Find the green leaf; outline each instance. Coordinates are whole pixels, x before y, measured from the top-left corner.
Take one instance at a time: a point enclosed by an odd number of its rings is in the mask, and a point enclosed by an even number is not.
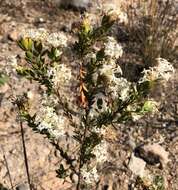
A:
[[[68,175],[67,174],[67,170],[65,170],[63,164],[60,164],[60,167],[57,171],[56,169],[57,177],[65,179]]]
[[[151,100],[150,102],[149,100],[145,102],[142,108],[141,112],[152,112],[155,106],[155,105]]]
[[[101,50],[97,52],[96,57],[97,61],[102,61],[105,57],[104,48],[101,49]]]
[[[24,54],[26,54],[26,58],[31,62],[33,57],[33,53],[29,51],[28,51]]]
[[[4,85],[8,80],[9,79],[8,76],[5,75],[0,73],[0,86]]]
[[[37,54],[41,54],[42,50],[43,50],[43,46],[41,42],[39,41],[35,41],[34,46],[35,50],[39,53]]]

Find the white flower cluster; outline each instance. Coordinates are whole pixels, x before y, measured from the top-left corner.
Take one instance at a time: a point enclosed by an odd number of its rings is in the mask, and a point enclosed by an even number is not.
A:
[[[49,35],[47,31],[45,30],[47,29],[41,28],[37,29],[29,29],[22,32],[21,37],[26,38],[27,38],[27,37],[32,39],[35,40],[39,40],[44,41],[48,36]]]
[[[26,31],[22,32],[22,35],[20,35],[24,38],[28,37],[34,40],[41,40],[44,44],[48,46],[59,47],[66,47],[67,45],[67,40],[68,40],[66,35],[62,32],[51,33],[47,32],[48,31],[43,28],[39,28],[41,29],[34,29],[24,30]]]
[[[128,17],[126,13],[122,12],[121,12],[118,17],[119,18],[119,22],[122,23],[123,23],[127,24],[128,22]]]
[[[170,62],[169,62],[165,59],[161,58],[157,58],[157,60],[158,64],[157,69],[159,73],[159,77],[167,81],[171,78],[173,73],[175,72],[174,68]]]
[[[70,81],[72,77],[72,73],[71,69],[64,64],[58,64],[56,63],[48,72],[48,74],[49,78],[53,78],[51,80],[54,86],[54,88],[58,89],[60,86],[60,88],[64,88],[68,86],[70,83]]]
[[[138,114],[138,113],[133,112],[131,113],[132,119],[132,121],[136,122],[137,121],[143,117],[143,115],[142,114]]]
[[[95,126],[93,128],[92,126],[92,131],[101,135],[102,136],[104,136],[106,133],[106,127],[104,126],[97,128],[99,127]]]
[[[115,60],[111,59],[111,60],[104,62],[102,66],[99,70],[100,75],[102,75],[106,76],[109,83],[110,83],[114,80],[116,79],[116,75],[118,77],[122,75],[122,70],[119,65],[116,65]]]
[[[47,43],[53,46],[53,47],[57,47],[61,46],[62,47],[66,47],[67,45],[67,38],[65,34],[61,32],[56,32],[58,33],[52,33],[48,36],[47,41]]]
[[[91,184],[95,183],[99,181],[99,177],[98,172],[96,166],[91,169],[89,169],[85,166],[84,165],[81,169],[81,174],[83,178],[83,180],[86,182],[84,183]]]
[[[9,68],[13,69],[11,70],[15,72],[16,72],[16,69],[21,66],[18,65],[17,56],[15,55],[8,55],[10,56],[6,56],[6,60],[5,73],[8,73],[6,74],[10,75],[10,71]]]
[[[17,67],[17,56],[15,55],[11,55],[7,56],[7,63],[11,66],[15,68]]]
[[[90,184],[92,184],[98,182],[99,178],[99,175],[97,169],[97,164],[101,164],[105,162],[108,158],[107,148],[108,146],[106,141],[102,140],[102,142],[96,146],[95,147],[92,152],[95,156],[96,160],[96,164],[92,169],[88,169],[86,165],[81,169],[81,174],[85,183]]]
[[[131,83],[127,81],[127,79],[122,77],[122,71],[121,67],[117,64],[116,63],[116,59],[117,59],[122,56],[123,52],[122,48],[113,37],[108,37],[107,43],[105,43],[105,51],[106,59],[103,60],[101,64],[102,64],[98,71],[93,74],[93,81],[95,82],[100,80],[101,79],[97,77],[99,77],[103,78],[106,85],[106,96],[110,96],[113,100],[117,98],[121,99],[123,101],[127,100],[129,98],[129,94],[131,89]],[[95,116],[100,115],[98,114],[107,111],[108,103],[106,103],[106,99],[106,98],[104,94],[102,94],[102,99],[100,93],[100,97],[105,103],[104,105],[103,103],[102,109],[98,109],[98,105],[97,103],[98,99],[98,95],[95,97],[93,107],[92,105],[93,110],[92,115]]]
[[[90,53],[89,53],[85,56],[84,61],[84,63],[85,65],[90,64],[91,60],[91,59],[96,60],[96,53],[92,52]]]
[[[123,55],[123,50],[121,45],[117,43],[117,41],[112,37],[108,37],[107,42],[103,45],[105,45],[105,55],[108,56],[108,57],[113,59],[113,58],[117,59]]]
[[[139,82],[142,83],[146,81],[164,80],[168,81],[172,76],[175,71],[173,66],[172,66],[170,62],[169,62],[165,59],[161,58],[157,58],[158,65],[153,67],[150,67],[150,69],[145,69],[143,72],[143,76],[140,80]]]
[[[51,106],[56,107],[59,103],[59,99],[58,98],[55,94],[51,94],[50,97],[48,94],[44,93],[43,94],[41,104],[47,106]]]
[[[118,78],[114,80],[113,81],[109,87],[108,89],[108,93],[112,95],[111,96],[113,99],[118,98],[118,94],[119,95],[119,99],[123,101],[126,101],[129,97],[129,95],[131,83],[126,80],[125,78],[121,77],[119,78]]]
[[[103,75],[106,77],[108,84],[108,88],[106,89],[107,93],[107,94],[111,95],[111,96],[113,99],[118,98],[118,94],[121,100],[124,101],[128,98],[130,90],[130,86],[131,84],[126,79],[122,77],[122,70],[120,66],[115,63],[115,60],[111,59],[108,62],[104,63],[102,67],[99,71],[99,75]]]
[[[95,147],[92,152],[95,156],[96,158],[97,163],[104,163],[108,158],[108,153],[107,151],[108,145],[106,141],[103,140],[100,142],[101,143],[96,146]]]
[[[66,118],[62,115],[58,116],[53,107],[48,106],[44,105],[38,111],[35,120],[35,122],[38,126],[38,130],[43,131],[43,130],[47,130],[50,135],[55,138],[57,138],[61,136],[65,136],[65,129],[68,124],[67,118]]]

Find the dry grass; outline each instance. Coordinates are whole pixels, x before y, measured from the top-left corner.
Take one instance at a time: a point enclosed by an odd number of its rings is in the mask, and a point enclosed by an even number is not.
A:
[[[147,67],[155,65],[155,58],[162,57],[170,61],[174,61],[176,58],[176,54],[178,49],[178,45],[176,41],[177,37],[177,28],[178,18],[176,14],[175,1],[169,0],[164,1],[158,0],[150,0],[146,1],[142,0],[137,1],[131,0],[130,4],[128,4],[127,8],[128,20],[129,22],[127,27],[127,31],[129,35],[130,40],[136,42],[139,48],[138,52],[142,58],[144,65]]]

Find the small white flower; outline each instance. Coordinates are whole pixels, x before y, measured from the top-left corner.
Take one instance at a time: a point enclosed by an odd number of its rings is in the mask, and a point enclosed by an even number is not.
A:
[[[99,128],[96,126],[92,128],[92,131],[101,135],[105,135],[106,131],[106,128],[103,126]]]
[[[84,65],[86,65],[91,64],[91,60],[94,61],[96,60],[96,53],[92,52],[91,52],[87,54],[86,54],[83,61]]]
[[[46,29],[42,28],[38,29],[32,29],[24,30],[26,31],[22,32],[21,36],[24,38],[28,37],[34,40],[41,40],[44,44],[45,45],[50,46],[48,45],[55,47],[66,47],[67,45],[67,40],[68,40],[66,35],[62,32],[50,33],[48,33]]]
[[[105,75],[103,76],[107,77],[108,82],[111,83],[116,80],[118,80],[116,79],[122,75],[122,70],[120,66],[115,64],[115,61],[113,60],[109,60],[109,62],[104,62],[102,66],[99,70],[99,74],[101,75]]]
[[[103,140],[102,142],[101,140],[101,143],[94,147],[93,151],[91,152],[95,155],[97,163],[104,163],[108,158],[107,148],[108,148],[107,142]]]
[[[114,99],[119,97],[122,101],[124,101],[128,99],[129,98],[130,86],[131,85],[130,82],[129,82],[124,78],[123,77],[117,78],[115,77],[112,83],[109,87],[108,89],[108,93],[111,94],[111,95],[113,98]]]
[[[117,43],[117,41],[112,37],[108,37],[107,42],[105,44],[105,55],[109,57],[109,58],[113,58],[117,59],[123,55],[123,50],[121,45]]]
[[[85,166],[81,168],[81,174],[83,178],[83,180],[86,182],[84,183],[91,184],[95,183],[99,181],[99,177],[96,167],[94,167],[91,169],[89,169]]]
[[[88,62],[92,59],[94,59],[95,61],[96,57],[96,53],[91,52],[89,53],[85,56],[86,62]]]
[[[119,16],[118,14],[119,22],[122,23],[123,23],[127,24],[128,22],[128,17],[126,13],[122,12],[120,12]]]
[[[170,62],[169,62],[165,59],[161,58],[157,58],[158,65],[153,67],[151,67],[148,69],[143,69],[145,70],[141,73],[143,73],[143,77],[139,80],[139,83],[142,83],[146,81],[164,80],[168,81],[172,76],[175,71],[173,66],[172,66]]]
[[[55,88],[68,86],[70,83],[70,81],[72,77],[71,69],[64,64],[55,64],[57,65],[53,65],[55,66],[53,67],[48,71],[48,75],[50,78],[52,77],[51,81],[52,79],[52,81],[54,85]]]
[[[113,66],[111,65],[103,65],[101,69],[98,71],[100,71],[100,75],[104,75],[108,77],[109,78],[111,78],[113,75]]]
[[[140,77],[139,83],[142,83],[148,81],[154,81],[158,79],[159,77],[159,73],[157,72],[157,68],[156,67],[152,67],[148,69],[144,69],[142,73],[143,73],[143,77],[141,79]]]
[[[44,28],[40,28],[38,29],[29,29],[25,30],[22,34],[22,37],[25,38],[27,37],[32,39],[34,40],[38,40],[45,41],[49,34]]]
[[[161,78],[167,81],[171,78],[172,74],[175,72],[174,68],[171,64],[170,62],[169,62],[165,59],[161,58],[157,58],[157,60],[158,64],[157,69],[159,73],[160,77]]]
[[[15,68],[17,67],[17,56],[15,55],[11,55],[7,57],[7,63],[11,66]]]
[[[121,76],[122,75],[122,71],[119,65],[117,67],[113,67],[113,65],[103,65],[101,69],[99,71],[101,76],[102,75],[103,75],[107,77],[107,78],[110,82],[114,80],[116,79],[114,78],[117,78],[119,74]]]
[[[58,33],[52,33],[48,36],[47,41],[48,44],[53,46],[54,47],[66,47],[67,45],[67,38],[65,34],[61,32],[56,32]]]
[[[42,103],[40,104],[48,106],[54,105],[54,106],[58,105],[59,101],[58,97],[56,95],[52,94],[49,96],[48,94],[44,93],[43,96]]]
[[[142,118],[144,116],[142,114],[138,114],[134,112],[131,113],[132,119],[134,122],[135,122]]]
[[[37,127],[39,131],[46,130],[47,130],[49,134],[53,137],[58,138],[60,136],[65,136],[66,131],[65,130],[65,129],[68,124],[67,119],[62,115],[58,116],[55,111],[54,108],[46,105],[43,105],[38,111],[35,119],[35,123],[39,126]]]

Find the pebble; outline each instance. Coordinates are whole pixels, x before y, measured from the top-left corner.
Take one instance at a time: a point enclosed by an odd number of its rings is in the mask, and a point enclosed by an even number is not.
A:
[[[144,160],[149,164],[154,165],[160,163],[162,167],[163,168],[169,161],[169,153],[166,151],[165,150],[162,146],[157,143],[151,144],[151,143],[146,145],[142,145],[136,148],[135,151],[136,155],[143,159]]]
[[[17,186],[16,189],[17,190],[29,190],[28,186],[25,184],[21,184]]]
[[[128,168],[137,176],[143,177],[144,176],[146,163],[144,160],[135,156],[133,152],[132,154],[129,162]]]
[[[19,37],[19,34],[17,30],[14,30],[8,34],[8,38],[13,41],[17,41]]]
[[[79,9],[83,8],[82,9],[84,8],[85,9],[89,7],[91,0],[61,0],[60,4],[61,2],[61,5],[65,6],[63,7],[67,7],[71,6],[75,8]]]
[[[77,183],[78,181],[78,175],[76,174],[72,174],[71,177],[71,179],[73,183]]]

